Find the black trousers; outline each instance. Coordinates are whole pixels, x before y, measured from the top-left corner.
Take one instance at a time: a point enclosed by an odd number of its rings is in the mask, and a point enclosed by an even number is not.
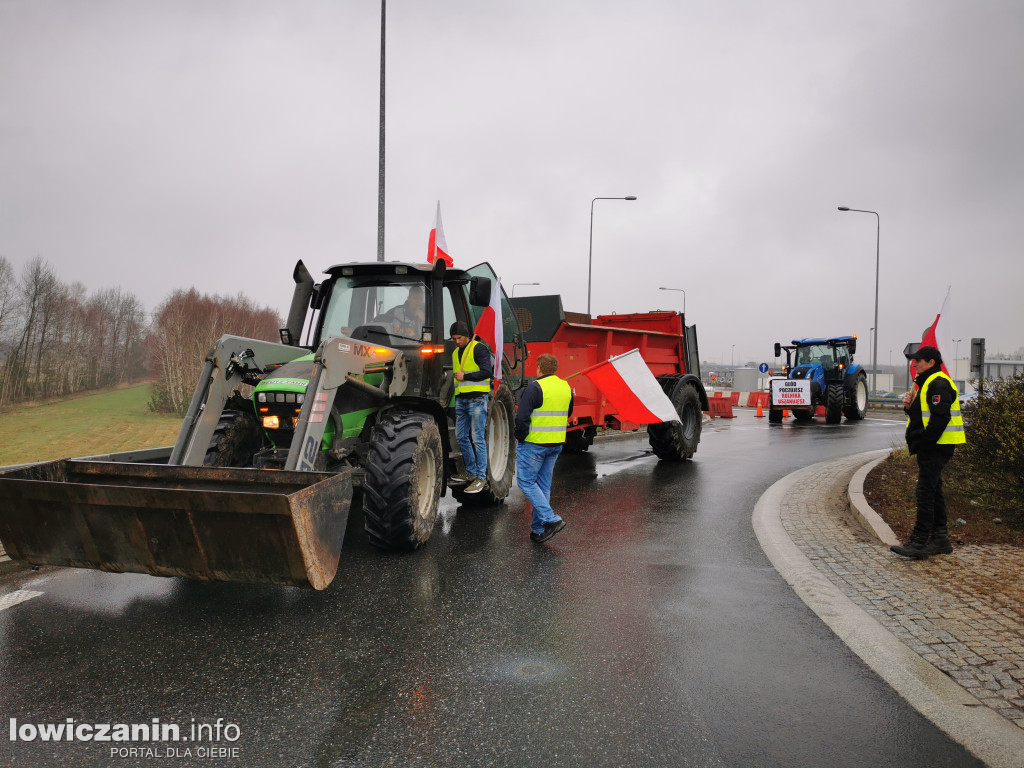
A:
[[[947,530],[947,509],[942,487],[941,472],[952,457],[952,453],[940,450],[933,450],[917,454],[919,473],[916,489],[917,516],[914,533],[926,536],[938,529]]]

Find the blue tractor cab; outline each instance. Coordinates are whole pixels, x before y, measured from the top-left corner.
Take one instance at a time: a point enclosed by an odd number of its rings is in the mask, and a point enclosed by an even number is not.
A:
[[[791,345],[775,344],[775,356],[780,358],[784,349],[786,355],[785,380],[809,382],[800,389],[805,395],[809,392],[810,405],[792,405],[785,402],[781,394],[786,386],[772,387],[768,420],[772,423],[781,423],[784,409],[791,411],[797,420],[803,421],[812,419],[818,406],[824,406],[826,422],[832,424],[839,423],[844,415],[851,421],[863,419],[866,415],[868,398],[865,372],[860,364],[853,362],[858,338],[854,335],[822,338],[809,338],[793,339]]]

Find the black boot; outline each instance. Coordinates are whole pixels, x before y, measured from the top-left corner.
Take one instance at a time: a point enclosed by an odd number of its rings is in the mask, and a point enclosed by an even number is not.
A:
[[[926,549],[928,541],[928,535],[921,533],[915,529],[912,533],[908,543],[901,545],[897,544],[890,547],[891,551],[902,556],[917,559],[926,559],[929,553]]]
[[[953,552],[953,546],[948,537],[948,530],[945,526],[941,526],[932,531],[930,538],[923,550],[926,555],[949,554]]]

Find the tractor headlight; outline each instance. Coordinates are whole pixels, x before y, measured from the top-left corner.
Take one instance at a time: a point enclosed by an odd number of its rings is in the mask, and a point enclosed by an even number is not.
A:
[[[278,429],[280,424],[279,417],[275,415],[265,416],[263,419],[263,427],[266,429]]]

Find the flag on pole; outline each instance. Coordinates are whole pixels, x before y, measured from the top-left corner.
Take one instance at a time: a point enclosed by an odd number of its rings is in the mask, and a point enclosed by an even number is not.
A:
[[[494,379],[495,383],[499,382],[502,376],[501,363],[503,356],[503,321],[501,300],[502,290],[499,278],[492,287],[489,305],[483,312],[474,329],[474,334],[488,344],[494,355]]]
[[[583,370],[581,374],[587,377],[614,406],[621,420],[644,424],[678,421],[679,417],[672,403],[641,356],[638,348],[624,354],[612,357],[607,361]]]
[[[428,248],[427,263],[434,263],[436,259],[441,259],[450,267],[454,266],[453,258],[449,255],[443,230],[440,211],[440,203],[438,200],[434,226],[430,232],[428,240]]]
[[[938,349],[944,360],[946,356],[943,343],[951,339],[951,335],[949,331],[950,305],[950,288],[947,293],[939,313],[930,327],[924,333],[920,346],[932,346]],[[915,361],[911,361],[912,376],[916,377],[917,373]],[[943,372],[949,375],[947,367],[944,362],[941,367]],[[948,348],[948,343],[944,345]]]

